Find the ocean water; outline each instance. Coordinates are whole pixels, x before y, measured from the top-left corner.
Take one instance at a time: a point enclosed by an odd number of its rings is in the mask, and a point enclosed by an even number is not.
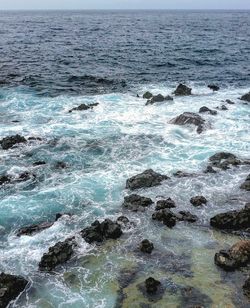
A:
[[[11,307],[74,307],[144,307],[186,307],[190,304],[202,304],[206,307],[248,307],[241,290],[244,274],[231,273],[226,275],[215,267],[213,259],[215,252],[239,240],[239,236],[227,235],[209,228],[209,219],[215,214],[232,209],[242,208],[249,199],[249,193],[242,191],[239,187],[249,173],[249,164],[214,174],[203,174],[210,156],[217,152],[228,151],[242,158],[249,158],[250,136],[250,107],[238,98],[250,90],[250,12],[182,11],[118,11],[54,12],[0,12],[0,138],[18,133],[26,137],[42,138],[6,151],[0,149],[0,172],[15,176],[26,171],[36,174],[36,179],[5,186],[0,188],[0,271],[22,275],[30,281],[30,286]],[[122,208],[123,197],[130,193],[125,188],[126,179],[149,168],[168,175],[172,179],[157,187],[138,190],[139,194],[150,197],[155,201],[169,196],[177,202],[176,211],[188,210],[200,217],[196,224],[179,223],[171,230],[152,221],[153,206],[143,213],[126,212]],[[38,262],[50,246],[73,235],[97,219],[116,218],[124,213],[134,224],[118,241],[108,241],[101,246],[91,245],[78,238],[78,247],[72,260],[57,268],[53,275],[38,272]],[[235,105],[227,105],[228,111],[219,111],[217,116],[203,115],[210,127],[199,136],[191,126],[174,126],[168,121],[185,111],[196,112],[204,105],[214,109],[227,99],[234,101]],[[147,89],[156,94],[171,94],[179,82],[184,82],[193,88],[193,96],[177,97],[173,101],[147,106],[141,96]],[[149,275],[164,281],[166,291],[162,299],[151,303],[137,288]],[[32,236],[16,237],[16,231],[21,227],[44,221],[52,221],[58,212],[71,212],[73,217],[63,217],[50,228]],[[138,244],[144,237],[154,241],[155,251],[150,258],[137,253]],[[202,194],[209,200],[207,206],[200,209],[192,207],[189,201],[191,197]],[[181,287],[195,287],[194,300],[189,303],[180,291]],[[100,103],[94,110],[67,112],[83,103]],[[171,175],[179,170],[197,173],[196,177],[177,179]],[[121,288],[121,282],[126,272],[133,273],[131,281]],[[206,87],[210,83],[218,84],[222,89],[214,93]],[[54,167],[58,161],[66,162],[67,168],[59,170]],[[34,167],[33,163],[41,160],[46,161],[46,165]]]

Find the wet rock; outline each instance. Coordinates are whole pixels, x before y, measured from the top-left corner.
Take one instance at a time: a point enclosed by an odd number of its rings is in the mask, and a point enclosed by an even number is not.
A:
[[[196,197],[192,197],[190,200],[190,202],[193,206],[198,207],[203,205],[207,203],[207,201],[205,197],[203,196],[194,196]]]
[[[193,287],[188,286],[181,289],[181,305],[178,307],[185,308],[203,308],[212,307],[213,302],[212,299],[198,289]]]
[[[170,208],[175,208],[176,206],[175,202],[170,198],[167,199],[163,200],[161,200],[157,201],[155,210],[157,211],[160,210]]]
[[[18,182],[22,182],[30,180],[34,180],[36,177],[36,175],[28,172],[24,172],[20,174],[16,180]]]
[[[37,166],[44,165],[47,163],[44,161],[37,161],[33,163],[33,166]]]
[[[11,179],[11,177],[7,175],[4,175],[0,176],[0,186],[6,184],[10,183]]]
[[[246,206],[244,209],[239,210],[235,210],[223,213],[216,215],[210,219],[210,225],[215,228],[223,230],[241,230],[246,229],[250,227],[250,208]]]
[[[205,120],[199,115],[195,113],[188,112],[184,112],[184,113],[178,116],[170,121],[171,124],[179,125],[183,125],[190,124],[197,126],[197,133],[201,133],[204,129]]]
[[[181,178],[186,177],[190,177],[195,176],[195,174],[181,171],[178,171],[174,173],[173,176],[176,177]]]
[[[199,113],[210,113],[212,115],[217,115],[217,111],[216,110],[212,110],[209,108],[205,106],[204,106],[199,109]]]
[[[245,282],[243,286],[243,291],[244,295],[248,297],[250,300],[250,277],[248,277],[248,278]]]
[[[236,104],[234,102],[229,99],[226,99],[225,103],[226,102],[228,104]]]
[[[70,213],[57,213],[55,219],[55,221],[57,221],[64,216],[72,217],[71,216],[73,215]]]
[[[168,95],[165,97],[165,101],[173,101],[174,100],[172,96]]]
[[[24,137],[19,135],[18,133],[17,135],[6,137],[1,140],[0,143],[2,147],[2,149],[7,150],[11,148],[15,145],[23,143],[26,143],[27,141]]]
[[[198,219],[199,218],[195,215],[194,215],[188,211],[181,211],[177,214],[176,215],[176,219],[180,221],[186,221],[192,223],[196,222]]]
[[[122,225],[127,225],[129,223],[129,219],[125,216],[121,216],[117,218],[116,223]]]
[[[154,247],[153,243],[146,239],[145,239],[141,242],[140,247],[140,251],[143,251],[141,252],[151,254],[152,250],[153,252]]]
[[[54,270],[57,266],[62,264],[69,260],[72,257],[73,253],[73,249],[76,245],[74,238],[69,238],[71,239],[66,239],[65,241],[56,243],[54,246],[50,247],[48,252],[43,255],[39,264],[39,270],[42,271],[49,271],[47,272]]]
[[[240,188],[245,190],[250,191],[250,174],[249,174],[246,179],[244,183],[240,186]]]
[[[120,224],[114,222],[109,219],[105,219],[101,224],[97,219],[93,224],[92,222],[91,226],[86,228],[81,231],[81,235],[87,243],[91,244],[93,242],[101,242],[108,239],[116,239],[120,237],[123,233]]]
[[[216,170],[214,170],[212,166],[207,166],[206,171],[205,169],[204,173],[217,173]]]
[[[146,188],[155,186],[160,185],[162,181],[169,179],[170,178],[165,175],[163,175],[156,172],[151,169],[149,169],[145,171],[128,179],[126,182],[126,188],[129,189],[133,190],[141,188]]]
[[[153,96],[154,95],[150,92],[148,91],[144,93],[143,96],[144,99],[151,99]]]
[[[250,92],[247,93],[242,96],[241,96],[240,100],[241,100],[245,101],[250,102]]]
[[[223,111],[225,111],[229,109],[224,105],[219,106],[221,107],[218,106],[215,108]]]
[[[42,141],[42,138],[38,137],[28,137],[28,140],[31,141]]]
[[[37,224],[21,228],[17,231],[17,236],[29,235],[29,236],[36,233],[40,232],[46,229],[51,227],[54,223],[55,222],[44,222],[40,224]]]
[[[217,91],[221,88],[218,86],[213,84],[209,84],[211,85],[208,85],[208,89],[209,88],[214,91]]]
[[[156,280],[152,277],[150,277],[145,280],[145,284],[146,292],[150,294],[155,294],[158,290],[161,284],[160,281]]]
[[[66,163],[62,161],[59,161],[55,163],[55,169],[63,169],[67,168],[67,164]]]
[[[85,105],[87,104],[82,104],[77,107],[73,108],[70,110],[69,109],[69,113],[73,112],[74,111],[83,111],[91,109],[93,109],[93,107],[95,107],[99,105],[99,103],[91,103],[93,104]]]
[[[227,271],[233,271],[240,268],[241,267],[247,266],[250,262],[250,240],[242,240],[233,245],[229,250],[222,250],[218,253],[215,254],[214,260],[216,265]]]
[[[126,196],[124,199],[124,201],[123,206],[127,208],[132,211],[136,211],[135,212],[140,210],[144,210],[144,208],[149,206],[149,205],[153,204],[153,201],[149,198],[141,196],[136,194],[131,194],[133,195]]]
[[[159,94],[158,95],[152,96],[152,97],[151,99],[147,101],[146,105],[151,105],[158,102],[162,102],[165,101],[165,97],[163,95]]]
[[[152,219],[155,220],[162,222],[165,225],[170,228],[174,227],[176,224],[176,220],[177,220],[176,216],[173,212],[168,209],[165,209],[157,211],[154,214],[153,212]]]
[[[0,275],[0,307],[3,308],[7,307],[10,302],[14,300],[19,296],[21,292],[23,292],[26,287],[28,283],[28,281],[22,277],[20,276],[16,276],[8,274],[6,274],[2,272]]]
[[[211,163],[212,167],[220,168],[221,169],[226,170],[230,168],[230,166],[237,166],[241,164],[242,163],[234,154],[226,152],[219,152],[210,157],[209,160]]]
[[[178,96],[184,96],[191,95],[192,89],[183,84],[179,84],[174,92],[175,95]]]

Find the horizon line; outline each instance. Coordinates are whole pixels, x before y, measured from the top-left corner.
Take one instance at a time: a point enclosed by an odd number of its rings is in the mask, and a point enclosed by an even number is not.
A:
[[[0,8],[0,11],[250,11],[250,8],[198,8],[87,8],[79,8],[77,9],[73,8],[71,9],[67,8],[63,9],[59,8],[29,8]]]

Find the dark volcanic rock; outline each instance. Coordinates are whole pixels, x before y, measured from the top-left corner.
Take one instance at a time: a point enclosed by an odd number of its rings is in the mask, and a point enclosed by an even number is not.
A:
[[[250,92],[249,92],[245,94],[239,99],[245,101],[250,102]]]
[[[141,196],[136,194],[131,194],[133,195],[126,196],[124,199],[124,201],[123,206],[129,209],[130,210],[135,211],[142,210],[146,207],[147,207],[152,204],[153,204],[153,201],[149,198]]]
[[[144,99],[151,99],[153,96],[154,95],[150,92],[148,91],[144,93],[143,96]]]
[[[47,163],[44,161],[37,161],[33,163],[33,166],[37,166],[44,165]]]
[[[191,177],[196,175],[192,173],[189,173],[181,171],[178,171],[174,173],[173,176],[176,177],[180,178],[187,177]]]
[[[22,182],[27,181],[32,179],[33,181],[36,177],[36,175],[28,172],[24,172],[20,174],[16,180],[18,182]]]
[[[67,168],[67,164],[66,163],[62,161],[59,161],[55,163],[55,168],[58,169],[63,169]]]
[[[243,291],[244,295],[248,297],[250,300],[250,277],[248,277],[248,278],[245,282],[243,286]]]
[[[119,238],[122,234],[121,226],[117,223],[110,220],[110,219],[106,219],[101,223],[97,220],[89,227],[86,228],[81,231],[81,235],[87,243],[97,242],[101,242],[107,239],[115,239]]]
[[[250,174],[249,174],[246,179],[244,183],[240,186],[240,188],[245,190],[250,191]]]
[[[218,86],[213,84],[209,84],[211,85],[208,85],[208,89],[209,88],[214,91],[217,91],[221,88]]]
[[[174,92],[175,95],[178,96],[184,96],[191,95],[192,89],[183,84],[179,84]]]
[[[14,145],[22,143],[26,143],[27,141],[24,137],[19,135],[18,133],[17,135],[6,137],[1,140],[0,143],[2,147],[2,149],[7,150],[13,147]]]
[[[158,291],[158,287],[159,288],[161,284],[160,281],[158,281],[151,277],[150,277],[145,280],[145,284],[146,292],[150,294],[154,294]]]
[[[206,198],[203,196],[194,196],[196,197],[192,197],[190,200],[190,203],[194,206],[196,207],[201,206],[204,204],[208,203],[207,202]]]
[[[208,165],[210,166],[207,166],[206,171],[205,169],[204,173],[217,173],[216,170],[214,170],[212,166]]]
[[[50,247],[48,252],[43,255],[39,264],[39,270],[42,271],[49,271],[47,272],[54,270],[56,266],[57,266],[64,263],[70,259],[73,254],[73,249],[75,245],[76,247],[76,241],[75,243],[74,238],[69,238],[71,239],[67,239],[63,242],[59,242],[54,245],[54,246]]]
[[[176,219],[178,219],[180,221],[186,221],[192,223],[196,222],[198,219],[198,217],[197,216],[192,214],[188,211],[181,211],[177,214],[176,215]]]
[[[126,181],[126,188],[129,189],[133,190],[141,188],[146,188],[155,186],[160,185],[162,181],[169,179],[170,178],[165,175],[163,175],[156,172],[151,169],[148,169],[142,173],[134,176],[130,178]]]
[[[230,166],[237,166],[241,164],[242,162],[233,154],[226,152],[219,152],[210,157],[209,160],[211,163],[212,167],[216,167],[225,170],[230,168]]]
[[[116,221],[118,224],[123,225],[127,225],[129,223],[129,219],[125,216],[119,216]]]
[[[173,101],[174,100],[172,96],[168,95],[163,99],[166,101]]]
[[[217,115],[217,111],[216,110],[212,110],[205,106],[204,106],[199,109],[199,113],[206,113],[207,112],[211,114],[212,115]]]
[[[232,271],[244,266],[245,266],[250,263],[250,240],[242,240],[233,245],[229,250],[222,250],[218,253],[216,253],[214,258],[215,264],[227,271]]]
[[[201,133],[204,129],[205,120],[199,115],[195,113],[188,112],[184,112],[184,113],[178,116],[170,121],[171,124],[179,125],[183,125],[190,124],[197,126],[197,133]]]
[[[85,105],[87,104],[82,104],[77,107],[73,108],[70,110],[69,111],[70,114],[72,111],[84,111],[90,109],[94,109],[92,108],[99,105],[99,103],[91,103],[93,104]]]
[[[32,235],[32,234],[40,232],[46,229],[51,227],[54,223],[55,222],[44,222],[40,224],[37,224],[25,227],[22,228],[17,231],[17,236],[28,235]]]
[[[166,99],[163,95],[159,94],[155,96],[154,97],[153,95],[151,99],[147,101],[146,105],[150,105],[158,102],[162,102],[167,100],[171,100],[172,99],[168,99],[171,97],[166,97]]]
[[[213,306],[213,302],[212,299],[198,289],[193,287],[188,286],[181,289],[181,302],[180,306],[177,307],[180,308],[206,308],[211,307]]]
[[[175,226],[176,222],[177,219],[175,214],[171,211],[168,209],[162,209],[164,210],[155,211],[157,212],[153,213],[152,218],[154,220],[160,221],[161,222],[168,227],[171,228]]]
[[[174,201],[170,198],[169,198],[165,200],[161,200],[157,201],[155,210],[157,211],[160,210],[168,208],[175,208],[176,206]]]
[[[140,250],[144,253],[148,253],[151,254],[152,250],[153,252],[154,247],[153,243],[146,239],[145,239],[141,242],[140,246]]]
[[[7,175],[4,175],[0,176],[0,186],[6,184],[10,183],[11,179],[11,177]]]
[[[234,102],[229,99],[228,98],[225,102],[228,104],[236,104]]]
[[[227,230],[241,230],[246,229],[250,227],[250,207],[246,206],[244,209],[240,210],[235,210],[223,213],[216,215],[210,219],[210,225],[218,229]]]
[[[9,303],[17,298],[21,292],[23,292],[26,287],[28,283],[28,281],[23,278],[24,277],[11,275],[9,274],[1,273],[0,276],[0,307],[3,308],[7,307]]]

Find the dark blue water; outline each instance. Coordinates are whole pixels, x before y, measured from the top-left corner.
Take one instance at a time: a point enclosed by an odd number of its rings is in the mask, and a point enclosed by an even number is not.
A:
[[[34,88],[40,94],[55,96],[63,93],[78,94],[101,93],[106,92],[131,90],[135,85],[149,83],[189,81],[219,82],[226,85],[230,84],[247,85],[250,80],[250,12],[230,11],[92,11],[67,11],[33,12],[0,12],[0,85],[22,85]]]

